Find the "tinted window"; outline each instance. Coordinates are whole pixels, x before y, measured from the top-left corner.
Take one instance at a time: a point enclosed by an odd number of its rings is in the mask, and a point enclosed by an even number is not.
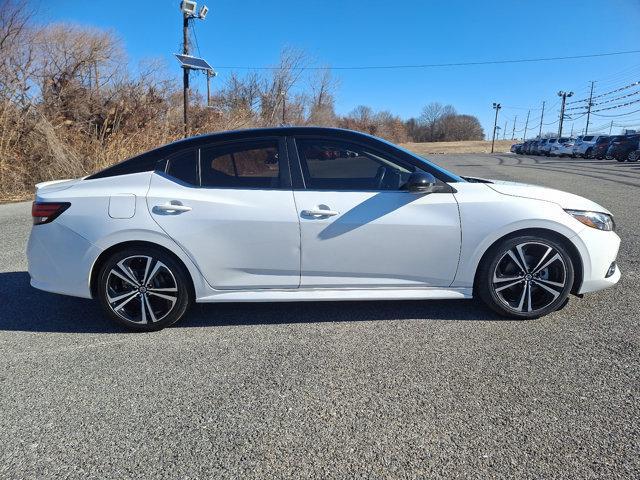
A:
[[[197,149],[191,149],[177,154],[169,158],[167,164],[166,173],[179,180],[191,185],[198,185],[197,166]]]
[[[297,139],[296,143],[307,188],[321,190],[398,190],[402,188],[415,168],[410,165],[405,165],[374,152],[362,146],[339,141],[314,139]]]
[[[581,139],[584,141],[589,141],[593,140],[594,136],[585,136]]]
[[[550,139],[549,142],[550,143],[555,143],[557,139],[553,138],[554,139]]]
[[[200,154],[202,187],[249,188],[280,188],[279,150],[277,141],[263,141],[261,142],[237,143],[229,145],[203,148]]]
[[[597,143],[601,144],[602,143],[607,143],[611,140],[610,137],[599,137],[597,141]]]

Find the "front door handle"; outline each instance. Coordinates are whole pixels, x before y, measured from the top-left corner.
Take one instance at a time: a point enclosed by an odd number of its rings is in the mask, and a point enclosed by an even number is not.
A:
[[[162,205],[158,205],[154,207],[154,210],[164,213],[179,213],[191,211],[192,209],[191,207],[183,205],[177,201],[173,201]]]
[[[339,213],[340,212],[327,209],[306,209],[301,212],[303,216],[318,217],[327,217],[339,215]]]

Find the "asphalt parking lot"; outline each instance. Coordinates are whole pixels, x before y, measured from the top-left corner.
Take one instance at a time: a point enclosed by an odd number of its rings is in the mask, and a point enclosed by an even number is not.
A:
[[[104,319],[93,302],[48,294],[29,288],[24,251],[31,220],[28,203],[0,205],[0,478],[353,478],[638,478],[640,474],[640,219],[640,164],[620,164],[614,161],[468,154],[433,156],[433,160],[461,174],[522,181],[562,189],[591,198],[614,212],[622,244],[618,262],[624,276],[616,288],[571,300],[565,309],[535,321],[505,321],[473,301],[235,304],[197,306],[180,326],[149,334],[128,334]]]

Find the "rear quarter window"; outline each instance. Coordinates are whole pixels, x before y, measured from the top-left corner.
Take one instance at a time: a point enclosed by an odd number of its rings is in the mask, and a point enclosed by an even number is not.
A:
[[[197,149],[190,149],[176,154],[170,157],[167,162],[166,173],[172,177],[187,184],[195,186],[199,185],[197,158]]]

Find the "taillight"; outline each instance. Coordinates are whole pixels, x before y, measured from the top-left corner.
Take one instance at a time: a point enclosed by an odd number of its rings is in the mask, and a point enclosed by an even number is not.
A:
[[[45,224],[53,221],[61,214],[70,207],[71,203],[67,202],[32,202],[32,210],[33,224],[38,225]]]

